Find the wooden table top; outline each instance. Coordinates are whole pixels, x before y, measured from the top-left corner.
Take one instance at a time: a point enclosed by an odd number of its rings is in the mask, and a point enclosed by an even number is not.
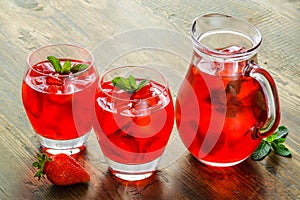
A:
[[[137,0],[111,1],[91,0],[66,1],[54,0],[27,1],[15,0],[1,0],[0,5],[0,63],[1,67],[0,80],[1,84],[0,93],[0,131],[0,199],[300,199],[300,152],[299,148],[300,138],[300,86],[300,64],[300,1],[278,0],[269,1],[249,0],[240,1],[236,0],[194,1],[175,0],[171,1],[147,0],[143,1]],[[69,43],[85,47],[94,53],[100,74],[108,68],[107,64],[134,64],[153,63],[165,73],[175,94],[188,66],[192,48],[189,33],[192,21],[195,17],[212,12],[217,12],[242,18],[249,21],[259,28],[263,36],[263,43],[258,55],[260,64],[270,72],[276,81],[280,97],[281,107],[281,125],[288,127],[289,135],[285,143],[292,153],[292,158],[285,158],[272,153],[262,161],[247,160],[236,166],[227,168],[216,168],[205,166],[192,157],[182,145],[175,129],[164,157],[157,173],[148,180],[134,183],[122,182],[115,179],[108,171],[95,136],[91,135],[86,151],[77,159],[91,174],[91,183],[64,187],[55,187],[45,179],[40,182],[33,178],[35,169],[31,165],[39,148],[36,136],[25,113],[21,99],[21,84],[28,54],[39,47],[50,44]]]

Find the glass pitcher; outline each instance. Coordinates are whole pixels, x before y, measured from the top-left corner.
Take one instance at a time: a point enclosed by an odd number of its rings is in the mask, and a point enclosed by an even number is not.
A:
[[[183,142],[192,155],[202,162],[208,165],[224,167],[235,165],[241,162],[251,155],[256,149],[263,138],[271,134],[277,127],[280,120],[279,101],[275,82],[269,73],[257,64],[256,54],[262,41],[261,35],[259,31],[256,27],[249,23],[240,19],[220,14],[208,14],[195,19],[192,26],[193,55],[189,68],[178,92],[176,103],[176,123],[178,131]]]

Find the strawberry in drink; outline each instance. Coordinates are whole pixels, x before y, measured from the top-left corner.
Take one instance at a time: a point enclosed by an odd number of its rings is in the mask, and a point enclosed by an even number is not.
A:
[[[94,95],[98,79],[98,75],[93,63],[92,55],[87,51],[78,47],[70,45],[52,45],[39,49],[30,55],[28,61],[29,67],[23,79],[22,88],[22,98],[24,107],[32,127],[39,136],[39,140],[44,150],[51,154],[64,153],[72,154],[77,153],[84,149],[87,139],[92,128],[92,123],[94,114]],[[75,53],[76,58],[82,56],[84,60],[68,59],[74,55],[65,56],[68,58],[57,58],[53,56],[45,55],[51,52],[61,52],[59,51]]]
[[[220,166],[238,162],[248,157],[257,147],[260,143],[261,139],[257,139],[256,133],[267,119],[267,111],[266,102],[263,91],[259,83],[253,78],[249,76],[244,76],[240,70],[246,65],[245,61],[235,63],[231,62],[223,63],[212,61],[202,57],[195,53],[193,58],[194,62],[191,64],[184,81],[178,93],[176,104],[176,122],[182,140],[192,155],[205,163]],[[218,51],[234,54],[245,49],[243,47],[232,46]]]
[[[95,105],[97,118],[97,122],[101,126],[97,129],[95,129],[98,140],[102,150],[106,157],[115,162],[134,165],[150,162],[160,157],[164,150],[169,138],[173,125],[173,119],[174,115],[172,99],[169,91],[159,83],[150,80],[140,89],[132,93],[119,88],[115,87],[112,82],[103,82],[98,88],[96,92],[96,103]],[[146,80],[136,79],[138,85]]]
[[[76,77],[70,77],[67,75],[54,75],[55,73],[48,60],[37,64],[28,71],[24,79],[22,86],[23,103],[31,123],[37,133],[46,138],[58,140],[68,140],[80,137],[91,130],[92,114],[92,107],[91,105],[93,101],[92,97],[96,86],[97,77],[93,68]],[[74,65],[81,63],[80,61],[73,60],[70,62]]]

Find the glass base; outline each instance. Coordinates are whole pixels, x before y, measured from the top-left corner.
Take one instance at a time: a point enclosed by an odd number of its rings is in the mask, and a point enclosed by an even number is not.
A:
[[[158,158],[150,162],[142,164],[135,165],[129,164],[124,164],[118,163],[107,158],[106,159],[110,168],[111,173],[117,177],[123,180],[130,181],[136,181],[145,179],[149,177],[155,173],[160,158]]]
[[[219,167],[228,167],[236,165],[242,162],[248,158],[244,158],[246,159],[243,159],[239,161],[228,163],[224,163],[210,162],[199,159],[198,160],[203,163],[210,166]]]
[[[46,138],[40,135],[38,135],[39,137],[39,141],[41,145],[43,151],[53,155],[55,154],[64,153],[70,155],[79,153],[84,150],[89,136],[91,131],[89,131],[89,132],[78,138],[69,140],[55,140]]]

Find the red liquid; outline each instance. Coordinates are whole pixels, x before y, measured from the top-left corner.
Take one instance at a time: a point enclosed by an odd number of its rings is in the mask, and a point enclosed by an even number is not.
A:
[[[92,115],[94,111],[93,100],[95,89],[97,84],[98,76],[93,67],[90,68],[86,71],[70,77],[56,74],[53,68],[47,60],[39,63],[32,67],[35,71],[31,69],[28,70],[23,80],[22,89],[22,98],[25,109],[29,119],[35,131],[42,136],[49,139],[62,140],[67,140],[77,138],[85,134],[91,130],[92,126]],[[82,62],[75,60],[71,60],[72,66]]]
[[[101,148],[106,157],[118,163],[131,164],[137,164],[146,163],[156,159],[163,153],[173,127],[174,117],[174,110],[170,92],[167,90],[163,91],[163,87],[156,82],[150,81],[147,85],[137,92],[132,95],[116,88],[109,82],[102,83],[101,87],[107,93],[104,93],[98,88],[95,95],[96,104],[95,104],[97,119],[94,126],[95,131]],[[111,96],[118,97],[126,100],[111,98]]]
[[[244,76],[240,73],[245,62],[238,63],[239,68],[235,69],[234,63],[220,63],[209,61],[200,57],[195,53],[193,60],[198,67],[193,64],[190,67],[183,83],[178,93],[176,104],[176,119],[177,127],[183,142],[190,152],[201,161],[215,163],[232,163],[241,161],[249,156],[257,147],[262,139],[254,139],[255,133],[265,122],[267,118],[267,110],[264,96],[260,84],[254,79],[250,77]],[[215,74],[210,74],[207,66],[213,67]],[[219,71],[216,69],[224,64],[224,68]],[[226,49],[223,51],[229,51],[233,49]]]

